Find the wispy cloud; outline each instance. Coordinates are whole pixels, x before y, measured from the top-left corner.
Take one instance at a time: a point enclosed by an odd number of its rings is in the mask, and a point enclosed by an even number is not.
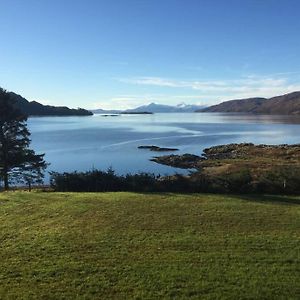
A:
[[[114,79],[127,84],[141,86],[149,86],[146,93],[122,95],[116,95],[98,102],[91,103],[93,108],[116,109],[124,109],[131,108],[152,102],[175,105],[181,102],[204,105],[212,105],[226,100],[255,97],[271,97],[295,91],[300,90],[300,81],[296,80],[298,72],[283,72],[261,76],[254,74],[248,75],[237,79],[225,80],[183,80],[159,77],[146,77],[114,78]]]
[[[146,95],[117,95],[119,96],[114,96],[103,101],[98,101],[91,104],[93,110],[94,109],[99,109],[97,108],[106,109],[119,109],[123,110],[124,109],[133,108],[149,102],[153,99],[152,98]]]
[[[269,97],[290,92],[297,90],[300,90],[300,83],[291,82],[288,78],[277,76],[264,76],[250,75],[252,76],[243,77],[238,79],[230,80],[181,80],[157,77],[138,77],[118,79],[122,82],[130,84],[151,86],[167,88],[172,88],[196,91],[204,95],[205,94],[215,97],[217,99],[224,99],[240,97]]]
[[[125,109],[134,108],[138,106],[145,105],[153,102],[161,104],[175,105],[182,102],[201,105],[207,104],[211,99],[211,95],[175,95],[153,94],[141,94],[137,95],[120,95],[109,98],[103,101],[93,102],[90,108],[92,109],[96,109],[100,108],[105,109]]]

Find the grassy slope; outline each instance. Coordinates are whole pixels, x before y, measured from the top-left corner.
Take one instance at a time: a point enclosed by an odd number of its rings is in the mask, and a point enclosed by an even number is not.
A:
[[[300,246],[300,197],[271,197],[245,198],[210,195],[151,194],[117,193],[82,194],[70,193],[34,193],[16,192],[0,195],[0,299],[24,299],[127,298],[148,299],[166,298],[237,299],[277,299],[296,299],[300,294],[299,278]]]

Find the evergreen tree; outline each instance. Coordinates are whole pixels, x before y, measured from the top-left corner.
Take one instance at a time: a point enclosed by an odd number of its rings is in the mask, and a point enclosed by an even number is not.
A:
[[[4,183],[5,190],[9,190],[9,183],[15,181],[19,183],[26,183],[31,188],[32,183],[41,183],[42,181],[47,164],[44,160],[44,154],[40,155],[35,154],[33,150],[29,149],[30,141],[29,137],[30,133],[27,128],[27,117],[18,109],[14,105],[9,93],[0,87],[0,176]]]

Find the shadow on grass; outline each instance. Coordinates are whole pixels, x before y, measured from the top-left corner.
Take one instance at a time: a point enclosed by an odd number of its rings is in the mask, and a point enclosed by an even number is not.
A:
[[[237,198],[243,200],[261,203],[269,203],[285,205],[300,205],[300,197],[298,196],[292,196],[272,195],[266,195],[263,194],[259,195],[231,195],[232,198]]]
[[[279,195],[254,194],[235,194],[209,193],[175,192],[131,192],[143,196],[153,196],[153,195],[157,196],[170,197],[179,196],[183,196],[187,198],[194,198],[198,196],[204,197],[207,196],[211,197],[215,196],[222,197],[234,198],[235,199],[261,203],[279,204],[284,205],[300,205],[300,195],[289,196]]]
[[[133,193],[138,194],[144,196],[153,196],[151,195],[158,196],[171,197],[178,196],[195,197],[195,195],[199,195],[200,194],[199,193],[179,192],[164,192],[166,191],[158,192],[155,191],[151,192],[138,192],[133,191],[128,193]],[[200,193],[201,195],[205,195],[202,193]]]

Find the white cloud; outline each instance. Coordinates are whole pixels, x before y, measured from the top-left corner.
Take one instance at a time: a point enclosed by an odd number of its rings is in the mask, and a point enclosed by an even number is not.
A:
[[[138,106],[146,105],[153,102],[161,104],[174,105],[184,102],[188,104],[196,104],[203,105],[208,103],[208,100],[212,100],[211,95],[175,95],[153,94],[142,94],[140,95],[121,95],[106,99],[105,101],[100,101],[92,103],[90,109],[99,109],[97,108],[106,109],[127,109],[134,108]]]
[[[266,77],[251,75],[252,76],[243,77],[239,79],[229,80],[207,80],[203,81],[199,80],[181,80],[156,77],[139,77],[120,79],[121,82],[138,85],[145,85],[159,87],[180,89],[187,90],[193,90],[201,93],[200,97],[206,95],[210,98],[214,97],[216,101],[225,100],[233,98],[254,97],[270,97],[298,90],[300,90],[300,83],[291,83],[287,78],[274,76],[272,77]]]
[[[252,75],[245,76],[237,79],[225,80],[182,80],[158,77],[137,77],[117,79],[117,80],[128,84],[142,86],[147,86],[155,88],[163,88],[157,93],[151,93],[151,91],[144,94],[128,95],[116,95],[99,102],[92,103],[92,108],[117,109],[126,109],[135,107],[153,102],[164,104],[175,105],[181,102],[204,105],[212,105],[226,100],[256,97],[265,97],[267,98],[295,91],[300,90],[300,82],[292,81],[286,76],[296,74],[295,73],[278,73],[271,75],[264,76]],[[164,89],[168,89],[167,93]]]
[[[92,105],[91,109],[97,109],[101,108],[102,109],[118,109],[122,110],[124,109],[133,108],[144,104],[145,103],[151,102],[149,97],[145,95],[118,95],[120,96],[115,96],[104,101],[100,101],[92,103]]]

